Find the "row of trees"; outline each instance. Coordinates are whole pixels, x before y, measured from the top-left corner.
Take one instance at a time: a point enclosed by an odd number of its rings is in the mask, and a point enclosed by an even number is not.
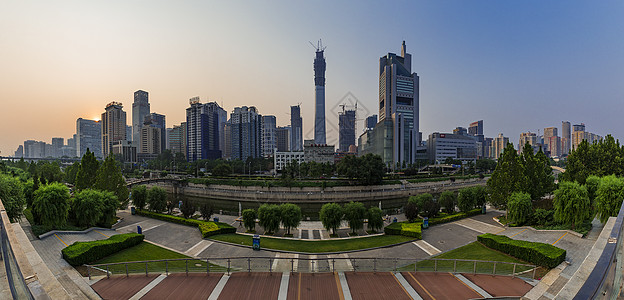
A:
[[[476,208],[482,207],[487,201],[487,192],[485,187],[479,186],[462,188],[457,194],[451,191],[444,191],[437,200],[429,193],[420,194],[416,196],[411,196],[404,208],[406,217],[410,222],[414,222],[419,216],[431,218],[437,216],[442,208],[445,213],[450,214],[456,213],[457,209],[462,212],[466,212]]]
[[[624,146],[620,146],[619,141],[615,140],[611,135],[607,135],[604,139],[597,141],[590,145],[586,140],[582,141],[577,148],[572,150],[567,159],[566,166],[566,171],[559,176],[559,179],[567,181],[575,181],[581,184],[585,184],[586,179],[591,175],[600,176],[615,175],[620,177],[624,176]]]
[[[383,212],[377,207],[372,206],[367,210],[363,204],[359,202],[350,202],[342,206],[336,203],[330,203],[324,204],[321,208],[319,216],[323,225],[328,231],[331,230],[332,234],[335,235],[343,220],[347,221],[351,229],[353,234],[355,234],[357,230],[363,229],[364,218],[366,218],[368,222],[367,229],[374,232],[378,231],[383,228]]]

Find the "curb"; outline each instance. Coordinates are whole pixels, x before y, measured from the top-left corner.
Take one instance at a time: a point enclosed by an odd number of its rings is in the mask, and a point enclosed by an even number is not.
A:
[[[278,239],[289,240],[310,241],[326,241],[339,240],[354,239],[385,235],[385,233],[375,233],[377,234],[372,234],[361,236],[348,237],[340,238],[333,238],[317,240],[318,239],[304,239],[298,238],[282,237],[278,237],[267,235],[259,235],[260,237],[264,237]],[[236,234],[239,234],[253,237],[255,234],[250,233],[236,232]]]
[[[92,227],[81,231],[71,231],[53,230],[45,233],[38,236],[39,240],[50,236],[56,234],[85,234],[90,232],[94,230],[113,231],[116,231],[113,229],[104,228],[96,227]]]
[[[405,244],[413,242],[418,239],[413,239],[415,240],[411,240],[399,243],[382,246],[369,248],[352,250],[333,252],[304,252],[284,250],[264,248],[260,249],[262,250],[272,252],[287,253],[309,255],[329,255],[338,254],[359,252],[379,249],[388,248]],[[253,249],[252,246],[238,244],[206,238],[205,239],[207,240],[227,245],[240,247],[245,248]]]

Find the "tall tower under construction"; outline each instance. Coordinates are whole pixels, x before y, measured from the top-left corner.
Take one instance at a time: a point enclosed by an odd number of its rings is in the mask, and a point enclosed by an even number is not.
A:
[[[326,64],[324,54],[325,47],[322,46],[320,39],[316,47],[316,56],[314,60],[315,84],[315,119],[314,138],[315,144],[326,144],[326,134],[325,111],[325,78]]]

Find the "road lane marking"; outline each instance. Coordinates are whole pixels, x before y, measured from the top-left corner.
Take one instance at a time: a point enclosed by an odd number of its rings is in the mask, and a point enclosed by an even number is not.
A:
[[[145,232],[160,226],[165,224],[166,223],[161,223],[157,225],[155,225],[153,226],[142,230],[142,232]]]
[[[197,256],[206,249],[211,246],[214,242],[205,240],[202,240],[196,244],[189,249],[184,252],[192,256]]]
[[[93,230],[96,232],[108,238],[111,237],[107,235],[102,233],[103,232],[101,232],[97,230]]]
[[[562,238],[568,234],[568,232],[565,232],[560,238],[555,241],[552,245],[554,245],[559,242]]]
[[[529,230],[527,229],[529,228],[525,229],[511,236],[510,237],[510,238],[515,237],[515,236],[520,234],[527,230]]]
[[[443,252],[430,244],[423,240],[419,240],[411,243],[413,243],[413,244],[431,256]]]
[[[473,231],[475,231],[483,234],[487,232],[480,230],[479,230],[467,225],[460,223],[451,223],[454,224],[464,227]]]
[[[54,234],[67,248],[68,244],[63,241],[57,234]]]

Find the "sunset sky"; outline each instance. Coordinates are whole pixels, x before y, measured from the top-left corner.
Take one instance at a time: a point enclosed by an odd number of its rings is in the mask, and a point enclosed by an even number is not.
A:
[[[166,115],[168,128],[183,121],[189,98],[199,96],[203,102],[217,101],[230,113],[235,106],[257,106],[261,114],[275,115],[279,126],[289,124],[289,106],[301,103],[306,137],[313,137],[314,97],[313,64],[314,50],[309,43],[322,39],[327,48],[326,96],[328,141],[337,143],[337,106],[348,93],[359,100],[359,119],[378,112],[378,58],[389,52],[399,53],[403,39],[412,55],[412,70],[420,76],[420,126],[424,138],[434,131],[449,132],[457,126],[467,127],[470,122],[483,119],[486,137],[502,133],[516,145],[520,133],[561,125],[562,120],[585,124],[590,132],[623,138],[624,86],[624,1],[261,1],[248,3],[237,1],[3,1],[0,7],[0,156],[11,155],[24,140],[32,139],[50,142],[52,137],[70,138],[75,132],[77,118],[99,118],[106,104],[112,101],[122,102],[130,125],[133,92],[140,89],[150,92],[151,111]]]

